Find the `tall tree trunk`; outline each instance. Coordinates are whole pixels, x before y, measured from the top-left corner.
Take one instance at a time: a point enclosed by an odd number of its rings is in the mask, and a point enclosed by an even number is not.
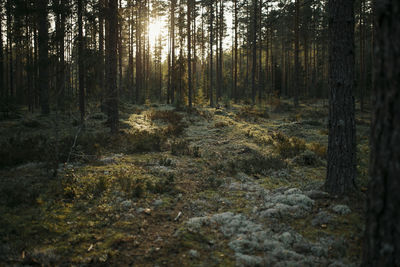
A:
[[[374,6],[376,30],[374,32],[374,84],[373,95],[374,109],[371,138],[370,183],[368,193],[366,226],[363,261],[363,266],[400,266],[400,233],[399,229],[400,215],[399,211],[400,199],[400,185],[399,181],[400,163],[400,63],[400,51],[398,47],[400,39],[400,3],[396,0],[375,1]]]
[[[118,104],[117,72],[117,57],[118,35],[118,31],[114,30],[118,28],[118,0],[109,0],[108,7],[108,15],[109,25],[107,33],[108,42],[107,53],[107,63],[108,73],[107,78],[108,98],[108,119],[112,133],[115,134],[118,132],[119,123]]]
[[[82,125],[84,123],[85,109],[85,81],[84,64],[83,33],[83,16],[82,18],[83,12],[83,0],[78,0],[78,55],[79,87],[79,107],[80,111],[81,121]]]
[[[106,112],[105,105],[105,74],[104,53],[104,13],[105,5],[104,0],[99,0],[99,53],[100,57],[99,76],[99,81],[101,93],[101,107],[100,107],[102,112]]]
[[[364,26],[364,8],[363,10],[364,1],[360,0],[359,29],[359,47],[360,45],[359,52],[359,59],[360,57],[359,63],[360,67],[359,82],[360,105],[361,112],[365,111],[364,110],[364,100],[365,84],[365,80],[364,75],[365,71],[364,42],[364,30],[363,32]]]
[[[218,84],[219,90],[219,97],[221,97],[225,90],[224,91],[223,85],[224,87],[223,74],[223,46],[224,26],[224,4],[223,0],[220,0],[219,28],[219,86]]]
[[[3,46],[3,34],[2,30],[3,12],[3,7],[1,2],[0,4],[0,99],[2,99],[4,98],[6,94],[5,93],[4,74],[4,65]]]
[[[141,49],[142,45],[141,40],[142,40],[141,35],[141,30],[142,26],[141,19],[141,5],[140,1],[137,0],[136,3],[136,88],[135,95],[136,103],[141,103],[142,80],[142,60]]]
[[[119,76],[118,81],[118,90],[120,95],[122,92],[123,83],[122,79],[123,75],[122,64],[123,53],[122,44],[122,30],[123,26],[122,24],[123,20],[119,18],[118,23],[118,72]],[[122,4],[121,0],[119,0],[119,8],[122,9]]]
[[[187,0],[187,34],[188,50],[187,48],[188,56],[188,86],[189,90],[188,95],[188,104],[191,109],[192,106],[192,72],[191,53],[191,14],[192,10],[191,8],[192,2],[191,0]]]
[[[262,95],[262,89],[263,83],[261,82],[262,80],[262,70],[263,72],[262,63],[262,47],[263,49],[262,42],[262,7],[263,5],[262,0],[260,0],[259,5],[258,21],[259,25],[258,27],[259,39],[259,55],[258,60],[259,58],[258,75],[258,96],[259,102],[261,105]]]
[[[295,67],[294,65],[295,71],[295,84],[293,88],[294,90],[294,104],[297,108],[298,104],[298,97],[300,85],[299,73],[300,69],[299,58],[299,19],[300,5],[299,0],[295,0],[295,10],[296,8],[295,15]]]
[[[48,0],[37,0],[38,20],[38,35],[39,57],[39,76],[40,96],[40,100],[41,110],[42,114],[50,114],[49,95],[49,59],[48,54],[49,50],[48,39],[49,39],[48,32],[48,15],[47,10]]]
[[[329,108],[329,126],[328,149],[328,157],[327,176],[325,185],[325,189],[330,193],[339,195],[353,191],[355,187],[356,165],[356,134],[354,112],[354,98],[352,94],[354,87],[354,71],[355,67],[354,58],[354,0],[328,0],[329,27],[329,85],[330,89]]]
[[[213,77],[213,70],[214,72],[213,65],[213,40],[214,38],[213,33],[214,13],[214,9],[212,3],[211,3],[209,7],[209,9],[210,15],[209,13],[210,19],[209,23],[210,39],[210,45],[209,43],[210,49],[210,78],[209,76],[210,81],[209,96],[210,102],[210,106],[213,107],[214,107],[213,93],[213,84],[214,86]]]
[[[253,0],[252,28],[251,33],[252,31],[252,104],[255,105],[256,89],[256,76],[257,56],[257,20],[258,8],[257,1],[259,0]]]
[[[13,40],[12,31],[12,7],[11,0],[7,0],[6,4],[7,22],[7,38],[8,46],[7,44],[8,54],[7,53],[8,61],[8,73],[9,71],[8,80],[8,86],[7,95],[11,97],[15,96],[14,95],[14,73],[13,68],[14,70],[13,63],[13,51],[12,44]]]
[[[57,33],[56,31],[58,46],[58,54],[57,75],[57,79],[56,83],[59,109],[64,110],[65,85],[65,44],[64,40],[65,36],[65,18],[66,20],[65,11],[65,6],[63,0],[58,0],[58,5],[59,11],[57,15]]]
[[[175,65],[176,64],[175,57],[175,12],[176,4],[177,0],[172,0],[171,3],[171,14],[170,12],[171,20],[171,37],[170,35],[171,41],[171,88],[170,93],[171,99],[171,103],[174,103],[175,101],[176,78],[176,74]]]
[[[237,103],[238,99],[237,85],[238,71],[237,65],[238,65],[238,19],[238,13],[237,0],[234,0],[234,79],[233,94],[234,102]]]

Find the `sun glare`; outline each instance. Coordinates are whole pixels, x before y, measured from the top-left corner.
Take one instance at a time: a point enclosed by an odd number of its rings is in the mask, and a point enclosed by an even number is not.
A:
[[[163,22],[160,20],[152,20],[149,26],[149,39],[151,47],[153,47],[156,45],[158,45],[158,40],[160,36],[161,35],[163,34],[164,26]]]

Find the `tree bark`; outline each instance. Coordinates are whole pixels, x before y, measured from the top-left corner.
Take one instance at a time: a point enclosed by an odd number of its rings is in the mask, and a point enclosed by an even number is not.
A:
[[[238,100],[237,91],[237,85],[238,67],[237,69],[238,61],[237,63],[238,59],[238,13],[237,0],[234,0],[234,78],[233,95],[234,101],[236,104]]]
[[[84,66],[83,39],[83,20],[82,16],[83,10],[83,0],[78,0],[78,67],[79,75],[78,73],[79,79],[79,101],[80,117],[82,125],[84,123],[85,109],[85,81]]]
[[[209,74],[210,84],[209,92],[210,106],[213,107],[214,107],[213,93],[213,84],[214,86],[213,77],[213,70],[214,72],[213,65],[213,38],[214,40],[213,31],[214,15],[214,11],[213,6],[211,1],[209,8],[210,15],[209,13],[210,19],[209,23],[210,37],[210,45],[209,43],[210,49],[210,76]]]
[[[3,47],[3,39],[2,26],[3,14],[2,16],[3,8],[2,3],[0,3],[0,98],[2,99],[4,98],[6,94],[5,93],[4,74],[4,67],[3,69],[4,64]]]
[[[293,88],[294,90],[294,104],[296,108],[299,104],[298,101],[298,97],[300,84],[299,73],[300,69],[299,58],[299,19],[300,5],[299,0],[295,0],[295,10],[296,8],[295,17],[295,57],[294,62],[295,60],[295,67],[294,65],[295,71],[295,84]]]
[[[109,25],[107,33],[108,43],[107,57],[108,57],[107,63],[108,73],[107,77],[108,87],[108,118],[112,134],[117,134],[119,125],[118,102],[117,74],[117,59],[118,29],[118,9],[118,0],[109,0],[108,7],[108,15]]]
[[[187,0],[187,34],[188,50],[187,48],[188,56],[188,86],[189,90],[188,95],[188,104],[191,109],[192,106],[192,72],[191,53],[191,12],[192,12],[191,8],[192,2],[191,0]]]
[[[257,48],[257,20],[258,8],[257,1],[259,0],[253,0],[252,29],[252,79],[252,104],[255,105],[256,91],[256,78]]]
[[[375,1],[374,7],[376,31],[374,33],[374,82],[373,97],[374,107],[371,138],[370,183],[368,193],[365,240],[363,260],[363,266],[400,266],[400,233],[399,229],[400,217],[399,207],[400,203],[400,182],[399,177],[400,165],[400,51],[398,46],[400,39],[400,3],[396,0],[388,0],[384,1]]]
[[[41,110],[42,114],[50,114],[49,95],[49,74],[48,41],[49,38],[48,33],[48,15],[47,10],[48,0],[37,0],[38,16],[38,35],[39,57],[39,76],[40,96],[40,100]]]
[[[354,58],[354,0],[328,0],[329,27],[329,68],[330,66],[329,79],[330,94],[329,103],[329,126],[328,149],[328,157],[327,176],[325,186],[328,193],[340,195],[353,191],[355,187],[356,165],[356,134],[354,112],[354,99],[353,95],[354,85],[354,71],[355,67]]]

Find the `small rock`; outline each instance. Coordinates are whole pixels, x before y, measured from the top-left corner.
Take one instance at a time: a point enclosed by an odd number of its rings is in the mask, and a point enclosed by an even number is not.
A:
[[[311,249],[312,254],[317,257],[325,257],[327,254],[328,250],[325,248],[321,246],[317,245],[318,246],[313,246]]]
[[[322,211],[318,213],[311,222],[312,226],[320,226],[324,224],[327,224],[331,222],[333,218],[329,213],[325,211]]]
[[[125,210],[129,210],[131,207],[132,209],[133,203],[131,200],[126,200],[122,202],[121,203],[121,207]]]
[[[199,258],[200,255],[198,251],[192,249],[188,251],[190,252],[189,253],[190,257],[195,258]]]
[[[163,200],[159,199],[157,201],[156,199],[153,203],[153,205],[157,207],[162,205],[163,204]]]
[[[286,247],[288,247],[292,244],[294,240],[292,236],[289,232],[284,232],[279,238]]]
[[[351,213],[351,209],[346,205],[337,205],[333,207],[332,206],[332,210],[336,213],[342,215],[348,214]]]
[[[136,212],[137,210],[137,213],[141,213],[144,212],[144,208],[138,207],[140,208],[137,208]]]
[[[147,208],[145,210],[144,208],[144,213],[148,215],[152,214],[151,213],[151,209]]]
[[[240,253],[236,253],[235,255],[237,263],[237,266],[261,266],[262,262],[262,258],[258,256],[254,256],[242,254]]]

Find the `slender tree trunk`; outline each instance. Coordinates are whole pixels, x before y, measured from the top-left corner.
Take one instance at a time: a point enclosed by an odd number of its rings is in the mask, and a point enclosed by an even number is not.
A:
[[[223,92],[225,91],[223,87],[224,87],[223,74],[223,45],[224,25],[224,4],[223,0],[220,0],[219,29],[219,87],[219,97],[221,97]]]
[[[104,11],[105,5],[104,0],[99,0],[99,53],[100,57],[99,76],[99,81],[101,93],[101,107],[100,107],[102,112],[106,112],[106,110],[104,106],[105,104],[105,76],[104,51]]]
[[[360,7],[359,30],[359,34],[360,56],[359,54],[360,59],[359,63],[360,67],[359,82],[360,104],[360,108],[362,113],[364,110],[364,102],[365,82],[364,74],[365,72],[365,64],[364,49],[365,51],[364,44],[364,31],[363,33],[364,25],[364,8],[363,10],[364,1],[360,0]]]
[[[300,5],[299,0],[296,0],[295,3],[296,12],[295,17],[295,67],[294,65],[295,71],[295,84],[293,88],[294,90],[294,104],[297,108],[298,104],[298,97],[300,85],[299,73],[300,69],[299,58],[299,19]]]
[[[174,103],[175,101],[176,78],[176,74],[175,65],[176,64],[175,57],[175,15],[176,1],[178,0],[172,0],[171,3],[171,15],[170,13],[171,19],[171,93],[171,103]]]
[[[141,5],[140,1],[137,0],[136,3],[136,87],[135,96],[136,102],[137,104],[141,103],[142,80],[142,62],[141,57],[142,59],[141,50],[142,45],[141,42],[141,30],[142,26],[141,19]]]
[[[255,105],[256,91],[256,76],[257,56],[257,20],[258,8],[257,1],[259,0],[253,0],[252,29],[252,82],[252,104]]]
[[[192,72],[191,53],[191,14],[192,10],[191,8],[192,2],[191,0],[187,0],[187,34],[188,50],[187,48],[188,56],[188,86],[189,90],[188,95],[188,104],[191,109],[192,106]]]
[[[4,98],[6,94],[5,93],[4,74],[4,65],[3,46],[3,34],[2,30],[3,12],[3,7],[1,2],[0,4],[0,99],[2,99]]]
[[[47,17],[48,15],[47,10],[48,0],[37,0],[38,16],[38,29],[39,33],[38,35],[39,57],[39,75],[40,97],[40,102],[42,114],[50,114],[49,95],[49,74],[48,41],[49,38],[48,33],[48,21]]]
[[[108,42],[107,53],[108,60],[107,61],[108,65],[107,66],[108,73],[107,78],[108,98],[108,119],[110,124],[111,132],[115,135],[118,131],[119,124],[118,103],[117,73],[117,57],[118,35],[118,31],[115,29],[118,29],[118,0],[109,0],[108,7],[108,15],[109,25],[107,33]]]
[[[7,96],[13,97],[14,95],[14,81],[13,52],[12,44],[13,40],[12,31],[12,11],[11,0],[7,0],[6,4],[7,20],[7,37],[8,47],[7,45],[8,53],[8,73],[9,71],[8,80],[8,86],[9,90],[7,90],[8,92]]]
[[[84,123],[85,109],[85,81],[84,64],[83,33],[83,0],[78,0],[78,67],[79,75],[78,73],[79,79],[79,107],[80,111],[81,121],[82,125]]]
[[[213,42],[214,38],[213,33],[214,13],[214,8],[213,10],[212,2],[211,5],[209,7],[210,15],[209,13],[210,19],[209,25],[210,29],[210,73],[210,85],[209,92],[210,106],[213,107],[214,107],[213,93],[213,84],[214,86],[213,79],[213,70],[214,72],[213,65]]]
[[[65,35],[65,9],[64,2],[57,0],[58,2],[59,13],[57,15],[57,31],[58,53],[57,76],[57,83],[56,81],[57,89],[58,103],[60,110],[64,111],[65,86],[65,41],[64,43]]]
[[[118,81],[118,88],[119,94],[121,94],[123,89],[123,79],[122,60],[123,56],[122,41],[122,30],[123,26],[122,24],[123,20],[122,19],[118,19],[118,72],[119,76]],[[121,0],[119,0],[119,8],[122,9],[122,4]],[[118,13],[118,8],[117,11]]]
[[[238,59],[238,13],[237,0],[234,0],[234,81],[233,92],[234,102],[237,103],[238,101],[237,89],[238,73],[238,67],[237,69],[238,61],[237,63]]]
[[[400,63],[400,51],[398,47],[400,39],[400,4],[398,0],[374,1],[375,23],[376,29],[374,33],[375,37],[374,44],[374,86],[373,93],[374,111],[372,123],[370,173],[371,178],[368,193],[366,226],[363,261],[362,266],[400,266],[400,233],[399,229],[400,215],[399,211],[400,199],[400,185],[399,181],[400,163]]]
[[[262,63],[262,47],[263,49],[262,40],[262,23],[261,25],[262,19],[262,0],[260,0],[259,5],[258,21],[259,25],[258,27],[259,37],[259,55],[258,60],[259,58],[258,75],[258,99],[260,104],[261,104],[262,98],[262,85],[263,87],[262,78],[262,70],[263,72]]]
[[[329,85],[330,89],[329,108],[329,126],[327,175],[325,188],[329,193],[341,195],[355,190],[356,163],[356,134],[354,112],[354,98],[352,94],[354,87],[354,71],[355,67],[354,58],[354,0],[328,0],[329,27]]]

